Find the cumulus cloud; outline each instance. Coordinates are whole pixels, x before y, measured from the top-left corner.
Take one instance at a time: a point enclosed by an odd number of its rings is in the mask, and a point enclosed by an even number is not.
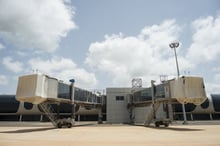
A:
[[[208,96],[211,94],[219,94],[220,89],[220,85],[217,83],[213,83],[210,82],[206,83],[206,92]]]
[[[23,71],[23,63],[18,61],[12,61],[14,60],[10,57],[6,57],[2,59],[4,60],[2,62],[5,67],[10,70],[16,73],[18,73],[22,71]]]
[[[92,43],[89,48],[89,51],[85,62],[90,65],[113,76],[113,84],[120,86],[130,85],[131,79],[135,77],[140,77],[148,81],[159,78],[159,75],[163,74],[172,75],[176,74],[176,70],[174,60],[174,54],[169,47],[169,43],[173,41],[178,39],[181,28],[180,26],[176,24],[175,20],[167,20],[158,25],[148,26],[144,27],[138,36],[123,36],[122,33],[110,35],[106,35],[104,41]],[[181,69],[185,69],[194,66],[183,57],[179,55],[179,61],[181,65]]]
[[[31,67],[32,69],[36,69],[40,72],[46,74],[50,76],[55,77],[68,83],[70,79],[75,79],[76,81],[76,86],[78,86],[84,88],[94,88],[94,87],[97,83],[97,81],[95,75],[92,73],[90,73],[84,69],[77,66],[72,60],[68,58],[56,57],[52,57],[51,59],[45,60],[38,58],[31,59],[28,63]]]
[[[8,80],[6,76],[4,75],[0,75],[0,85],[7,85],[8,84]]]
[[[218,93],[220,90],[220,85],[218,84],[220,80],[220,68],[218,64],[220,55],[220,15],[215,16],[217,17],[211,16],[205,17],[197,19],[192,22],[193,34],[192,39],[192,43],[190,46],[187,50],[186,57],[190,62],[194,62],[197,66],[196,67],[198,72],[202,72],[204,69],[205,71],[204,77],[208,80],[206,84],[206,90],[208,94],[213,93]],[[199,64],[203,64],[201,63],[207,64],[204,66],[199,66]],[[212,68],[213,64],[215,66],[217,66]],[[211,73],[209,75],[207,71]]]
[[[193,41],[191,45],[188,50],[187,57],[189,59],[196,63],[199,63],[208,61],[212,61],[219,57],[220,53],[220,16],[219,14],[216,18],[212,16],[209,16],[204,18],[200,18],[194,21],[193,20],[192,26],[194,31],[193,36]]]
[[[65,37],[69,31],[77,27],[75,23],[74,23],[72,19],[74,15],[74,9],[62,0],[27,0],[29,1],[23,0],[16,1],[8,0],[1,0],[0,3],[0,38],[4,39],[6,42],[13,43],[17,48],[17,46],[24,49],[37,49],[41,51],[52,52],[57,48],[62,37]]]

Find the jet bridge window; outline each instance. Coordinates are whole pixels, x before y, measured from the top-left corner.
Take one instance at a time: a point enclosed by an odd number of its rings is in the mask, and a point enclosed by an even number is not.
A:
[[[124,96],[116,96],[116,101],[123,101],[124,100]]]

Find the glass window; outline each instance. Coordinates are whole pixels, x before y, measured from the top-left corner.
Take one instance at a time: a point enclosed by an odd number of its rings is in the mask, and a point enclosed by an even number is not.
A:
[[[116,96],[116,100],[119,101],[123,101],[124,100],[124,96]]]

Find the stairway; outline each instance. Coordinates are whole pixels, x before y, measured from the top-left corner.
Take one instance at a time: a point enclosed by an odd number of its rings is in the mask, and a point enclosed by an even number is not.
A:
[[[55,112],[50,104],[44,103],[42,103],[38,105],[40,106],[40,107],[49,119],[56,128],[57,125],[57,118],[54,114]]]
[[[155,101],[154,108],[152,103],[150,109],[148,112],[146,116],[144,124],[145,126],[149,126],[152,121],[155,117],[154,116],[159,108],[160,104],[160,102],[156,102]]]

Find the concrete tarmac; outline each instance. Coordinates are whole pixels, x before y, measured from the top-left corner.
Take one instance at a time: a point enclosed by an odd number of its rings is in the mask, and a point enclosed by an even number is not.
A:
[[[164,127],[157,128],[153,126],[147,127],[140,125],[136,126],[120,124],[101,124],[99,125],[93,122],[83,122],[77,123],[75,127],[58,129],[54,128],[50,123],[34,122],[0,122],[0,146],[118,146],[147,146],[145,145],[154,146],[220,146],[220,121],[195,121],[190,123],[187,125],[183,125],[179,122],[176,122],[166,128]]]

